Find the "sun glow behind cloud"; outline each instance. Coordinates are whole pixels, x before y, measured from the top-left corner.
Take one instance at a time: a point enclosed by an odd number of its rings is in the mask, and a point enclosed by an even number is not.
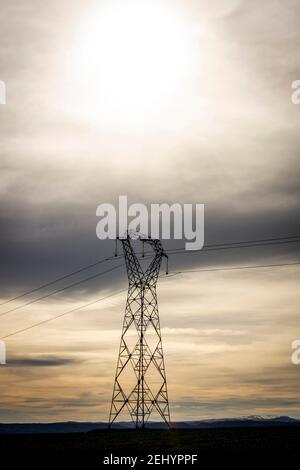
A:
[[[273,1],[219,0],[164,0],[148,2],[148,7],[180,30],[174,42],[183,47],[170,66],[161,59],[160,76],[151,71],[155,88],[142,87],[143,68],[137,78],[131,69],[115,68],[126,61],[121,53],[112,65],[105,56],[107,76],[102,77],[99,61],[107,43],[118,47],[113,31],[104,21],[121,22],[116,0],[102,0],[67,2],[36,2],[29,0],[24,4],[13,0],[4,4],[0,30],[1,68],[10,90],[8,104],[1,108],[1,186],[3,230],[1,234],[3,300],[88,263],[107,256],[106,246],[98,245],[95,235],[95,206],[102,202],[115,202],[119,194],[127,193],[132,202],[205,202],[209,213],[207,239],[210,243],[255,238],[297,233],[298,205],[296,164],[299,146],[299,107],[291,105],[290,90],[299,43],[298,8],[293,0],[274,5]],[[159,287],[159,303],[173,420],[233,416],[257,413],[299,415],[299,369],[290,363],[291,344],[299,327],[298,271],[290,266],[284,274],[281,269],[214,272],[165,280]],[[1,370],[1,421],[106,420],[110,401],[126,293],[120,297],[7,339],[7,357],[12,363]],[[121,281],[126,288],[126,275],[112,276],[78,288],[3,317],[2,335],[61,313],[113,290]],[[263,247],[259,250],[238,250],[201,254],[198,268],[213,264],[269,264],[272,255]],[[140,35],[148,31],[157,46],[155,27],[157,16],[142,14],[142,6],[138,18],[148,18]],[[292,260],[294,251],[281,245],[277,261]],[[92,41],[100,35],[99,23],[108,34],[102,47]],[[196,269],[196,259],[177,258],[183,267]],[[118,38],[122,52],[132,36],[132,29],[128,28],[129,39]],[[173,66],[176,83],[167,84],[165,78]],[[130,75],[133,80],[128,93],[124,85]],[[110,81],[112,69],[120,72]],[[133,0],[123,0],[122,4],[133,5]],[[141,39],[134,47],[141,48]]]
[[[193,38],[195,33],[183,9],[171,8],[164,2],[113,1],[107,3],[101,8],[97,8],[85,17],[78,33],[77,40],[71,54],[71,62],[72,86],[69,92],[71,112],[75,107],[78,114],[91,122],[125,127],[142,125],[158,119],[163,119],[165,113],[169,114],[174,104],[183,97],[188,83],[193,74],[194,56],[195,52]]]

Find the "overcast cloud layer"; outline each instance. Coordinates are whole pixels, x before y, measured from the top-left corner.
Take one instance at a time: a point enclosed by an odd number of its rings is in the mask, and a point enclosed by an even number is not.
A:
[[[102,3],[79,0],[51,0],[47,2],[11,0],[2,2],[0,16],[0,77],[7,85],[7,105],[0,105],[0,164],[1,168],[0,249],[1,263],[0,272],[2,301],[113,253],[113,244],[96,239],[96,207],[103,202],[116,203],[119,195],[128,195],[130,202],[205,203],[205,243],[213,243],[299,235],[299,189],[300,107],[291,103],[291,83],[300,77],[299,59],[300,41],[299,0],[226,0],[178,1],[186,10],[194,26],[201,25],[201,34],[195,35],[196,71],[183,95],[161,119],[133,129],[120,125],[102,125],[88,121],[80,111],[80,103],[84,96],[78,98],[78,113],[69,113],[65,96],[77,79],[70,75],[69,65],[79,24],[87,11]],[[160,281],[159,295],[172,414],[172,420],[262,414],[285,414],[299,417],[299,367],[291,365],[291,342],[299,336],[298,266],[280,268],[187,274]],[[0,368],[0,421],[106,420],[107,416],[126,292],[104,302],[51,323],[7,339],[7,365]],[[126,272],[122,269],[0,318],[2,336],[120,289],[126,289]],[[294,262],[299,260],[298,245],[286,245],[174,256],[170,260],[171,270],[187,268]],[[0,313],[21,304],[21,300],[1,307]],[[101,268],[87,272],[92,276]],[[84,273],[73,282],[88,275]]]

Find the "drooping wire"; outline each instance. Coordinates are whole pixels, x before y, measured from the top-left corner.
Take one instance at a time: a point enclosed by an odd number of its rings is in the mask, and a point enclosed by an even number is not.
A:
[[[69,285],[50,293],[44,295],[32,300],[27,302],[27,303],[17,306],[11,309],[0,314],[0,317],[4,316],[10,313],[20,309],[37,302],[56,294],[60,293],[66,290],[75,286],[96,278],[106,274],[120,268],[121,267],[125,265],[123,263],[121,264],[113,267],[109,269],[96,274],[82,280],[73,283]]]
[[[112,293],[104,297],[75,308],[54,317],[47,319],[24,328],[11,333],[0,338],[1,341],[9,337],[11,337],[46,323],[48,323],[57,319],[64,316],[80,310],[121,293],[127,291],[127,289],[123,289]],[[161,278],[170,278],[186,272],[197,272],[220,271],[233,270],[240,269],[238,270],[246,269],[269,268],[273,268],[278,267],[300,265],[300,261],[296,263],[287,263],[264,265],[241,266],[226,268],[213,268],[198,270],[186,270],[174,272],[170,272],[169,276],[158,276]]]
[[[232,249],[242,247],[246,247],[272,245],[294,243],[300,242],[300,235],[296,235],[294,236],[282,237],[254,240],[241,241],[221,244],[206,244],[202,250],[191,251],[187,251],[181,248],[169,250],[165,250],[167,254],[192,254],[196,252],[202,252],[214,250],[218,250]],[[42,289],[50,286],[58,282],[68,278],[86,270],[108,261],[111,261],[122,256],[114,254],[115,255],[100,260],[71,272],[30,290],[18,295],[3,302],[0,305],[1,306],[6,304]],[[152,252],[144,252],[144,255],[150,254]]]
[[[0,306],[4,305],[13,301],[21,298],[26,296],[39,290],[41,290],[54,284],[58,282],[66,279],[82,272],[96,266],[108,261],[109,261],[115,258],[112,256],[105,258],[91,264],[85,266],[77,270],[70,273],[64,275],[46,283],[30,290],[23,293],[7,300],[4,302],[0,303]]]

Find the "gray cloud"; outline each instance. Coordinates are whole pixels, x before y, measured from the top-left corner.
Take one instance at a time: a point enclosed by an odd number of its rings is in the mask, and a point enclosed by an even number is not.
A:
[[[16,357],[10,358],[7,363],[7,367],[47,367],[66,366],[76,364],[78,363],[78,359],[70,358],[64,358],[52,356],[46,357],[41,356],[37,357],[32,357],[28,358]]]
[[[203,23],[206,31],[197,41],[199,63],[196,70],[196,82],[187,95],[187,110],[180,103],[169,111],[169,119],[141,132],[90,124],[82,116],[68,113],[64,101],[66,90],[74,85],[66,71],[77,28],[89,7],[84,0],[51,0],[47,2],[12,0],[1,7],[0,34],[0,78],[7,84],[7,106],[0,106],[0,260],[0,280],[2,301],[114,253],[114,243],[97,241],[95,209],[102,202],[116,202],[119,195],[127,193],[130,202],[206,203],[206,244],[293,235],[300,233],[299,186],[299,107],[290,104],[291,82],[299,77],[300,30],[297,23],[300,13],[299,1],[202,0],[183,2],[197,25]],[[278,362],[289,361],[290,338],[299,330],[298,307],[300,302],[294,285],[295,271],[276,270],[194,276],[188,279],[179,277],[163,286],[160,299],[165,327],[246,331],[243,336],[208,337],[201,333],[187,345],[196,348],[192,358],[188,357],[182,336],[166,337],[170,350],[171,371],[175,363],[183,372],[190,367],[201,367],[208,382],[212,380],[208,372],[216,368],[225,374],[209,390],[219,390],[223,398],[195,399],[203,391],[197,384],[189,400],[180,400],[180,388],[174,400],[184,411],[190,406],[210,409],[213,414],[223,414],[234,407],[240,412],[251,407],[296,410],[295,390],[299,389],[295,369],[272,369],[267,357],[264,367],[255,351],[268,355],[268,344],[278,351]],[[94,416],[96,407],[103,404],[97,394],[83,395],[86,384],[108,394],[108,379],[114,366],[111,357],[116,329],[120,326],[123,307],[112,302],[102,312],[100,304],[83,315],[75,315],[48,326],[45,350],[35,329],[35,344],[27,334],[12,338],[15,353],[6,366],[7,389],[39,377],[40,389],[32,404],[29,385],[25,412],[17,397],[9,397],[9,406],[0,410],[5,419],[43,419],[44,406],[65,419],[68,406],[75,410],[86,409],[86,417]],[[65,311],[127,284],[125,270],[121,269],[1,318],[1,331],[10,332]],[[294,261],[299,259],[298,244],[189,254],[170,258],[170,270],[214,266]],[[43,386],[48,389],[47,378],[63,377],[66,369],[66,382],[58,391],[67,397],[59,400],[54,386],[51,397],[43,398]],[[82,360],[67,355],[76,351],[77,345],[83,353],[94,352],[86,377],[80,368]],[[237,388],[242,380],[250,389],[252,396],[234,397],[225,385],[232,380]],[[232,371],[229,365],[235,353],[238,349],[245,362],[245,373]],[[254,397],[257,387],[265,388],[270,395],[279,380],[282,397]],[[69,376],[76,369],[83,382],[76,395],[70,392]],[[111,264],[92,269],[69,281],[75,282],[106,268]],[[100,335],[89,342],[89,334],[109,330],[110,344]],[[203,98],[208,102],[205,117],[197,104]],[[183,243],[166,242],[165,247],[182,247]],[[253,359],[257,361],[254,373],[249,369]],[[28,347],[26,356],[21,354],[24,343]],[[212,350],[201,350],[199,346],[211,345]],[[198,379],[191,375],[185,379],[198,383]],[[1,313],[15,304],[1,306]],[[105,384],[94,381],[105,376]],[[174,371],[173,387],[178,378]],[[56,288],[70,284],[67,280]],[[224,358],[219,350],[224,345]]]

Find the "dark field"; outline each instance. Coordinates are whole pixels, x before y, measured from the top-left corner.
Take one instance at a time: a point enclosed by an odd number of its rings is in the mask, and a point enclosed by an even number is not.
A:
[[[208,458],[211,462],[216,459],[228,457],[233,464],[232,459],[258,458],[276,456],[284,462],[286,466],[292,454],[300,459],[300,426],[280,426],[276,427],[265,427],[177,430],[164,431],[158,430],[102,430],[85,433],[61,434],[0,435],[0,455],[7,454],[13,459],[18,458],[32,462],[37,461],[41,464],[45,458],[56,461],[60,461],[66,458],[70,462],[83,460],[93,465],[100,466],[104,456],[139,456],[147,458],[147,454],[198,454],[198,460]]]

